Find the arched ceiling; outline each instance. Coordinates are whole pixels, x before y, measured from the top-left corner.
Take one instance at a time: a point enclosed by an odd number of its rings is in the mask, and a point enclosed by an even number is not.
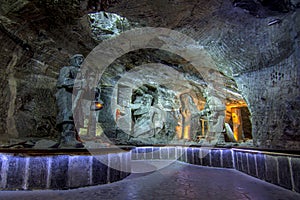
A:
[[[296,18],[294,11],[282,2],[276,1],[274,6],[271,2],[263,1],[257,4],[257,1],[217,1],[219,0],[206,1],[190,0],[192,1],[176,0],[167,2],[158,0],[151,1],[147,0],[132,0],[113,3],[107,10],[121,15],[144,26],[157,27],[164,27],[179,31],[193,38],[198,41],[199,45],[203,46],[216,62],[220,71],[229,76],[232,77],[241,73],[258,70],[278,63],[283,59],[289,56],[294,50],[293,44],[294,38],[297,34],[297,30],[295,30],[295,35],[291,35],[285,30],[294,28],[294,24],[299,23]],[[280,23],[268,25],[273,19],[278,19]]]
[[[163,27],[178,31],[196,40],[199,47],[203,48],[212,59],[213,65],[217,66],[213,69],[219,71],[228,84],[229,90],[225,88],[217,88],[218,92],[224,90],[230,93],[235,91],[230,89],[235,88],[234,77],[244,73],[255,71],[277,64],[294,52],[294,39],[297,35],[298,30],[294,30],[294,34],[285,31],[288,29],[295,29],[295,24],[299,23],[295,13],[297,7],[297,3],[289,4],[285,1],[257,1],[249,0],[221,1],[215,0],[209,1],[189,0],[191,1],[177,0],[168,1],[152,0],[131,0],[129,1],[102,1],[101,7],[96,1],[88,1],[87,5],[83,5],[83,13],[104,10],[108,12],[116,13],[128,19],[129,21],[137,23],[141,27]]]
[[[258,70],[278,63],[291,54],[294,50],[294,38],[298,36],[300,24],[298,14],[299,0],[290,1],[278,0],[274,1],[264,0],[227,0],[223,1],[215,0],[208,1],[204,0],[121,0],[97,0],[65,1],[61,0],[55,1],[50,0],[40,1],[16,1],[9,3],[4,0],[1,3],[0,12],[2,16],[0,20],[4,24],[6,28],[19,32],[21,30],[14,30],[10,20],[15,20],[15,25],[19,26],[18,22],[25,18],[28,23],[44,25],[46,20],[49,27],[44,27],[51,29],[51,25],[55,29],[60,26],[75,24],[83,16],[88,13],[96,12],[102,10],[118,14],[129,19],[129,21],[138,23],[142,27],[163,27],[178,31],[191,37],[197,41],[210,55],[216,63],[220,71],[231,78],[242,73]],[[88,52],[88,50],[93,45],[82,38],[84,48],[80,50]],[[86,36],[80,31],[81,38]],[[73,32],[78,32],[78,30],[73,30]],[[285,30],[293,30],[288,32]]]
[[[91,37],[89,23],[84,19],[86,14],[103,10],[107,12],[116,13],[135,23],[140,27],[161,27],[174,30],[193,38],[197,43],[198,47],[206,52],[214,63],[215,69],[221,76],[226,78],[223,86],[235,87],[235,78],[241,74],[254,71],[258,71],[276,64],[289,57],[297,47],[295,38],[299,37],[300,27],[299,0],[209,0],[84,0],[35,0],[31,1],[21,0],[0,0],[0,39],[3,49],[0,53],[1,73],[0,78],[3,88],[0,93],[4,98],[0,99],[3,108],[0,113],[4,125],[0,127],[1,132],[6,133],[5,124],[9,122],[11,116],[16,115],[16,119],[21,119],[27,122],[15,121],[21,131],[25,124],[34,121],[38,122],[36,126],[28,129],[28,133],[39,134],[37,130],[39,123],[43,121],[44,109],[54,108],[53,93],[59,69],[68,64],[68,58],[73,54],[80,52],[86,56],[98,45]],[[36,88],[49,91],[51,102],[46,102]],[[21,109],[31,104],[36,105],[33,111]]]

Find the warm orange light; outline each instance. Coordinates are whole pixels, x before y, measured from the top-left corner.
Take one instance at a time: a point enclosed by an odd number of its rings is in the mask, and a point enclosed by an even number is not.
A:
[[[232,115],[233,129],[234,137],[236,141],[238,141],[242,139],[241,137],[242,133],[241,126],[242,128],[241,123],[242,125],[241,120],[240,109],[238,108],[232,108]]]
[[[121,112],[120,109],[117,109],[116,112],[116,120],[117,122],[120,116],[121,116]]]
[[[243,100],[238,100],[240,101],[228,102],[226,104],[226,109],[229,111],[231,111],[231,108],[240,107],[248,107],[246,102]]]
[[[177,134],[177,138],[180,139],[182,138],[182,126],[181,125],[177,125],[175,129]]]
[[[186,139],[190,140],[190,125],[188,125],[184,127],[184,139]]]
[[[238,124],[240,124],[240,120],[237,114],[236,113],[232,113],[232,117],[233,123]]]
[[[90,107],[90,110],[93,111],[97,111],[101,110],[104,106],[101,102],[100,104],[101,100],[100,102],[98,101],[93,101]]]
[[[95,105],[97,109],[101,109],[103,106],[101,103],[97,102],[96,101]]]

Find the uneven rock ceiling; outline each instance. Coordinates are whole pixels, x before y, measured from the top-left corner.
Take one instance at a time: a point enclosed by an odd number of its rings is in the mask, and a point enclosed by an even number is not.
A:
[[[188,62],[167,52],[155,50],[130,52],[126,58],[120,58],[113,63],[117,65],[124,61],[125,70],[132,70],[134,66],[155,62],[170,66],[172,70],[161,73],[157,76],[157,70],[142,70],[151,79],[158,81],[157,77],[167,80],[168,89],[179,91],[196,86],[200,88],[208,82],[214,82],[214,89],[229,100],[234,101],[241,99],[241,94],[235,80],[243,74],[264,69],[277,64],[291,55],[295,50],[295,39],[299,34],[299,1],[295,0],[288,1],[280,0],[273,1],[267,0],[129,0],[104,0],[100,1],[88,0],[41,0],[14,0],[10,1],[0,0],[0,38],[1,46],[0,59],[1,69],[1,78],[4,88],[1,94],[7,93],[11,95],[2,99],[0,103],[5,106],[0,110],[2,117],[3,124],[8,124],[14,110],[22,110],[21,115],[15,119],[29,118],[28,112],[47,113],[45,104],[54,106],[53,94],[55,93],[55,85],[59,70],[62,66],[66,65],[70,56],[76,53],[81,53],[87,56],[100,42],[93,39],[87,14],[102,11],[114,13],[126,18],[133,27],[161,27],[171,29],[186,35],[195,40],[198,48],[203,50],[210,60],[210,66],[198,74]],[[41,95],[34,88],[47,91],[47,95],[52,96],[46,101],[35,96]],[[35,114],[36,126],[43,127],[39,122],[45,120],[36,118],[40,114]],[[136,81],[146,79],[133,73],[132,74]],[[169,74],[174,69],[184,73],[178,76],[177,72]],[[7,129],[1,125],[0,130],[6,133]],[[48,116],[55,116],[55,108]],[[24,126],[33,126],[28,122],[24,122]],[[13,127],[9,132],[16,132]],[[12,101],[20,101],[13,105]],[[15,128],[22,129],[21,125]]]
[[[293,52],[293,35],[287,35],[286,29],[290,29],[290,24],[295,14],[296,4],[291,5],[285,4],[285,1],[276,1],[272,3],[268,1],[219,1],[215,0],[209,1],[198,1],[194,0],[190,1],[176,0],[166,2],[159,0],[147,1],[149,0],[131,0],[129,1],[106,1],[105,6],[105,11],[115,13],[125,17],[131,22],[137,24],[136,26],[163,27],[172,29],[188,35],[197,41],[199,46],[203,47],[215,63],[216,69],[212,69],[221,72],[226,87],[223,92],[229,90],[235,93],[237,92],[237,87],[232,78],[241,74],[261,69],[268,66],[276,64]],[[94,12],[102,8],[93,7],[93,1],[80,1],[80,6],[74,2],[56,1],[56,4],[49,0],[44,1],[16,1],[12,4],[5,1],[1,2],[2,6],[1,13],[1,21],[2,27],[17,35],[23,42],[23,48],[27,45],[30,47],[30,51],[38,51],[37,42],[32,40],[34,31],[40,32],[41,38],[45,34],[49,35],[48,30],[44,32],[46,28],[51,32],[51,23],[54,30],[61,26],[66,26],[66,32],[71,24],[76,24],[76,21],[81,21],[85,26],[84,17],[85,13]],[[88,53],[88,51],[93,46],[93,42],[82,39],[84,33],[73,29],[70,33],[66,33],[72,43],[74,35],[78,33],[81,38],[78,42],[84,43],[80,45],[80,51],[84,47],[84,52]],[[51,46],[56,46],[61,38],[55,38],[56,30],[53,35],[47,42]],[[280,25],[268,26],[268,23],[275,19],[280,19]],[[70,48],[75,47],[75,44],[71,44]],[[38,54],[43,55],[44,51]],[[46,23],[49,27],[44,27]],[[29,27],[31,31],[26,31]]]

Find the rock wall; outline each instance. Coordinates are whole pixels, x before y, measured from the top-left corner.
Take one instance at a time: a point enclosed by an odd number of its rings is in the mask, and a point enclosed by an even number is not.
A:
[[[270,183],[274,184],[299,193],[300,191],[299,166],[300,167],[299,157],[291,152],[275,152],[255,151],[239,149],[206,148],[190,147],[139,147],[132,150],[131,155],[131,159],[140,161],[151,160],[176,160],[202,166],[224,168],[230,168],[247,174]]]
[[[1,190],[42,190],[46,189],[57,190],[84,187],[88,186],[106,184],[122,180],[131,174],[131,153],[117,149],[119,152],[111,153],[107,152],[99,154],[89,155],[58,155],[36,156],[24,156],[8,154],[0,154],[0,181],[0,186]],[[113,152],[116,149],[112,149]]]
[[[197,40],[215,61],[219,71],[232,78],[238,83],[239,88],[247,102],[252,116],[252,131],[255,145],[259,147],[299,149],[299,112],[297,108],[299,104],[299,61],[299,34],[300,30],[299,1],[254,1],[250,0],[228,1],[170,1],[166,4],[145,0],[139,1],[123,2],[113,7],[111,11],[118,11],[124,16],[132,20],[136,20],[149,26],[161,26],[179,30]]]
[[[59,69],[63,66],[68,65],[68,60],[71,55],[77,53],[88,54],[97,44],[92,38],[88,20],[83,16],[87,13],[107,9],[107,11],[116,13],[142,26],[166,27],[177,30],[194,38],[212,57],[219,71],[226,76],[235,79],[248,104],[252,116],[253,134],[256,145],[262,147],[300,149],[299,128],[299,82],[299,34],[300,30],[299,1],[295,0],[287,1],[279,0],[275,2],[247,0],[233,1],[228,0],[222,1],[217,0],[207,1],[192,0],[188,1],[182,0],[163,1],[157,0],[91,1],[92,0],[72,1],[36,0],[32,1],[20,0],[0,0],[0,43],[2,47],[0,65],[0,105],[0,140],[17,137],[42,136],[56,135],[55,128],[55,120],[56,110],[54,94],[56,90],[55,85]]]
[[[56,88],[55,86],[59,70],[63,66],[68,65],[69,56],[79,52],[86,55],[96,44],[90,36],[90,32],[87,19],[78,14],[80,10],[77,4],[54,4],[49,1],[28,1],[14,0],[12,1],[0,0],[0,45],[1,43],[0,61],[1,69],[0,80],[1,84],[0,99],[1,106],[0,111],[0,140],[6,140],[10,138],[37,137],[49,136],[56,137],[57,135],[55,127],[56,113],[55,96]]]
[[[300,142],[299,120],[300,115],[299,108],[300,103],[299,88],[300,81],[299,72],[299,59],[297,54],[300,50],[296,50],[294,54],[279,64],[262,70],[244,74],[236,78],[238,84],[247,102],[251,113],[252,123],[252,132],[254,139],[256,145],[262,147],[292,149],[300,149]]]

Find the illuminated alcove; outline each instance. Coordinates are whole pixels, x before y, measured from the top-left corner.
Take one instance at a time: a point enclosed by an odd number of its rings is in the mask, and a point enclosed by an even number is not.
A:
[[[241,142],[250,141],[250,146],[252,138],[250,116],[247,106],[234,81],[217,70],[203,68],[199,71],[183,58],[170,52],[158,49],[140,49],[121,56],[105,69],[98,84],[104,105],[102,110],[93,117],[96,124],[91,130],[95,130],[95,133],[86,133],[87,127],[82,132],[81,137],[86,140],[98,138],[100,142],[102,137],[106,137],[105,141],[123,145],[154,145],[158,144],[209,145],[230,145]]]
[[[204,77],[185,60],[177,55],[157,49],[141,49],[122,56],[115,61],[109,66],[101,77],[99,84],[104,102],[104,108],[92,118],[86,120],[86,125],[93,120],[99,122],[92,128],[83,128],[81,132],[82,138],[89,136],[88,138],[107,136],[108,140],[122,144],[165,144],[169,143],[196,144],[202,144],[204,140],[207,145],[229,142],[238,143],[252,140],[250,113],[244,100],[234,80],[215,69],[205,69],[211,77],[209,78]],[[123,32],[132,28],[136,25],[125,18],[113,13],[100,12],[88,14],[93,37],[99,41],[113,38]],[[199,116],[206,103],[206,99],[203,94],[207,87],[212,87],[210,95],[215,94],[215,98],[224,107],[221,122],[211,122],[213,118],[219,118],[208,112]],[[134,102],[138,101],[142,104],[143,95],[149,97],[148,108],[137,108]],[[223,136],[217,141],[212,142],[216,136],[214,131]],[[139,141],[129,142],[136,137],[140,137]],[[148,63],[156,64],[141,67]],[[218,126],[217,131],[212,126]],[[221,79],[216,81],[212,77]],[[89,133],[92,129],[96,133]],[[219,75],[211,75],[215,73]]]
[[[100,112],[88,115],[81,133],[86,148],[90,150],[89,141],[94,141],[104,146],[107,138],[115,144],[130,144],[132,150],[126,155],[112,155],[113,149],[104,150],[104,159],[119,166],[121,160],[128,164],[130,158],[139,161],[147,159],[151,161],[170,158],[197,165],[232,168],[269,182],[299,192],[299,152],[291,154],[292,150],[299,150],[299,67],[299,45],[297,34],[299,30],[299,1],[274,1],[276,7],[280,2],[289,3],[281,13],[268,12],[268,7],[261,7],[259,2],[270,5],[273,1],[195,1],[170,1],[166,4],[156,1],[139,1],[100,1],[113,3],[109,10],[152,27],[164,27],[184,33],[194,38],[199,46],[204,47],[217,64],[218,68],[202,70],[199,75],[182,59],[161,51],[146,54],[143,50],[135,52],[109,66],[98,84],[103,98],[104,107]],[[1,137],[14,138],[48,135],[56,136],[60,134],[53,131],[55,124],[55,86],[59,69],[66,64],[70,54],[81,53],[86,56],[95,46],[89,34],[84,32],[79,19],[82,15],[96,10],[86,8],[87,1],[52,1],[54,5],[49,6],[49,1],[2,1],[4,7],[1,20],[1,43],[4,48],[2,63],[3,90],[1,90]],[[1,155],[1,187],[8,189],[26,189],[47,188],[64,189],[95,184],[111,182],[118,180],[128,174],[107,168],[96,160],[82,155],[74,155],[74,151],[81,153],[86,149],[57,150],[34,150],[37,157],[27,157],[23,154],[32,151],[27,149],[10,150],[10,156],[5,149]],[[229,176],[225,184],[235,191],[206,189],[193,180],[197,179],[206,186],[216,186],[216,180],[213,176],[206,182],[183,171],[175,184],[168,177],[165,182],[157,182],[161,193],[156,189],[157,196],[168,192],[161,183],[169,183],[176,187],[173,191],[185,194],[190,190],[182,190],[187,186],[191,189],[194,183],[195,191],[214,192],[223,195],[222,191],[227,191],[230,197],[238,191],[244,197],[250,187],[242,187],[240,182]],[[207,136],[211,133],[210,119],[201,114],[209,100],[204,95],[215,96],[224,108],[224,127],[217,131],[224,135],[225,143],[214,143]],[[143,126],[151,140],[144,140],[135,127],[148,114],[129,104],[135,105],[144,94],[154,96],[148,109],[151,120],[143,121],[154,123],[153,127]],[[98,42],[118,35],[120,31],[114,25],[100,31],[103,37],[94,37]],[[143,184],[141,190],[126,182],[125,187],[117,187],[110,190],[114,192],[121,188],[127,193],[131,193],[126,185],[139,194],[146,195],[148,186]],[[171,122],[168,126],[162,120],[164,111],[170,112],[174,109],[178,114],[178,118],[165,117]],[[165,79],[161,78],[157,81],[144,81],[139,75],[152,78],[173,71],[169,69],[174,69],[173,75],[165,74]],[[103,12],[97,19],[90,19],[92,23],[100,19],[120,19]],[[222,148],[200,148],[195,145],[204,145],[219,144]],[[140,69],[136,66],[147,65],[152,63],[161,68],[151,71],[151,66]],[[41,155],[54,152],[68,154],[45,158]],[[26,145],[23,141],[13,147],[22,148],[35,145],[29,141]],[[223,148],[234,146],[245,142],[247,148]],[[267,190],[263,191],[282,197],[276,187],[274,193]],[[255,149],[251,149],[251,138],[255,140]],[[128,133],[125,125],[129,125],[134,131]],[[36,148],[47,148],[51,145],[47,143]],[[261,197],[255,188],[253,197]],[[205,75],[211,74],[219,79],[215,80]],[[138,83],[134,87],[130,85],[135,79]],[[91,30],[96,34],[102,27]],[[132,147],[146,144],[150,146],[144,147]],[[132,76],[122,82],[127,74]],[[156,96],[165,97],[161,102]],[[171,147],[163,147],[167,141]],[[266,147],[269,152],[259,151]],[[176,185],[177,181],[182,183],[182,187]],[[126,30],[126,26],[120,27],[121,31]],[[105,174],[97,177],[98,172]],[[203,197],[196,194],[195,198]],[[280,149],[286,150],[280,154]],[[223,174],[223,170],[216,169]],[[176,197],[177,193],[171,193]]]

